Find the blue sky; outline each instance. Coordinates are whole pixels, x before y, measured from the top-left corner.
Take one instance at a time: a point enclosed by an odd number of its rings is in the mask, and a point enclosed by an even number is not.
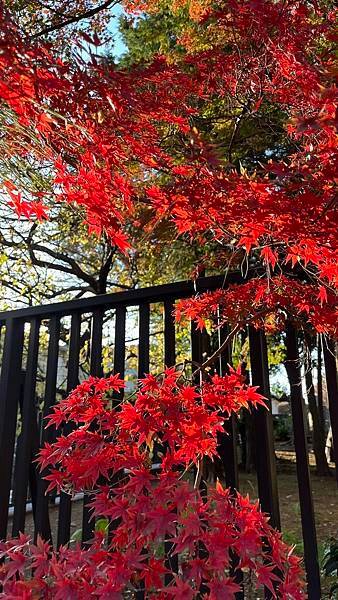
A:
[[[109,30],[112,32],[114,40],[114,55],[118,58],[126,51],[126,47],[123,42],[120,34],[118,30],[118,26],[119,18],[124,12],[120,5],[116,5],[111,9],[112,16],[111,21],[109,25]]]

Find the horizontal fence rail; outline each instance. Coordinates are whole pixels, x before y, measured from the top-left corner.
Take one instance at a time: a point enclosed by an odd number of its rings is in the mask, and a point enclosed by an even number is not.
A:
[[[35,539],[38,534],[58,547],[70,541],[73,504],[69,495],[62,492],[57,500],[46,494],[47,484],[33,462],[39,449],[45,442],[51,442],[62,432],[42,425],[54,405],[88,375],[102,376],[115,372],[135,386],[136,380],[151,370],[160,372],[164,366],[172,366],[184,356],[194,362],[200,363],[221,345],[228,332],[222,327],[212,339],[192,326],[185,339],[178,339],[173,313],[176,301],[193,295],[197,292],[211,291],[223,286],[224,276],[203,277],[194,282],[183,282],[103,295],[94,297],[0,313],[0,338],[1,360],[0,400],[0,539],[8,535],[9,507],[12,512],[12,536],[25,530],[28,500],[33,512]],[[288,324],[287,359],[291,366],[291,409],[293,423],[300,508],[304,545],[304,556],[310,600],[320,599],[320,583],[315,521],[310,478],[306,431],[302,397],[297,335],[292,325]],[[253,413],[257,479],[261,508],[269,514],[273,527],[281,528],[277,477],[271,412],[261,407]],[[248,335],[251,372],[247,374],[252,384],[258,386],[271,405],[266,334],[249,327]],[[219,449],[226,483],[232,490],[239,489],[237,446],[237,419],[232,417],[226,422],[226,432],[219,436]],[[338,458],[338,420],[337,373],[333,345],[330,341],[323,349],[335,454]],[[87,544],[93,534],[94,524],[90,517],[90,494],[84,494],[81,528],[83,545]],[[231,360],[231,353],[228,347],[219,358],[216,370],[223,374]],[[242,282],[241,274],[236,273],[227,278],[227,284]],[[170,553],[170,569],[178,570],[178,556]],[[58,512],[58,527],[51,523],[51,509]],[[233,563],[237,579],[241,584],[241,574]],[[134,369],[126,368],[128,361],[133,361]],[[166,549],[170,550],[170,541],[165,541]],[[143,597],[141,591],[136,593],[139,600]],[[70,431],[68,424],[62,433]]]

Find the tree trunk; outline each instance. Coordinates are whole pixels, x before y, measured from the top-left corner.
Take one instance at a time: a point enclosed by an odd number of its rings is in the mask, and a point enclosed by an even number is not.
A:
[[[317,336],[317,395],[318,409],[320,424],[324,433],[327,432],[326,431],[323,402],[323,388],[322,365],[322,347],[321,336],[319,333]]]
[[[296,365],[294,365],[289,361],[287,360],[283,363],[286,370],[286,372],[289,384],[290,389],[291,391],[292,387],[295,375],[295,369]],[[306,436],[308,439],[308,428],[309,430],[308,424],[307,413],[305,407],[304,398],[302,397],[303,408],[304,414],[304,424]],[[301,385],[301,383],[298,384]],[[294,432],[293,435],[294,437]]]
[[[305,335],[305,345],[304,349],[305,357],[305,378],[308,402],[310,413],[312,418],[313,434],[313,447],[316,464],[316,474],[322,476],[330,474],[330,471],[325,452],[325,433],[321,423],[321,421],[317,404],[313,381],[312,368],[311,349],[313,345],[313,341],[309,335]]]

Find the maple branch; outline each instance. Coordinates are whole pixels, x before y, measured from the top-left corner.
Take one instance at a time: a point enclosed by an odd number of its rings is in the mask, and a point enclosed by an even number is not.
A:
[[[240,115],[237,120],[234,128],[232,134],[229,145],[228,152],[228,159],[231,164],[232,162],[232,151],[236,138],[238,132],[242,121],[245,115],[249,108],[249,102],[243,106],[243,107]]]
[[[212,365],[230,343],[235,336],[242,327],[248,323],[244,322],[239,322],[229,334],[218,349],[203,363],[201,365],[196,371],[201,370],[205,371],[210,365]]]
[[[209,366],[213,364],[216,360],[223,352],[233,339],[240,329],[242,329],[245,325],[249,325],[252,321],[258,317],[264,316],[273,310],[270,307],[257,313],[251,317],[251,319],[239,321],[237,325],[234,328],[229,334],[218,349],[203,363],[199,367],[193,374],[193,376],[197,374],[199,370],[205,371]]]
[[[332,209],[334,209],[336,204],[337,204],[337,198],[335,195],[326,205],[323,210],[323,211],[314,221],[314,223],[316,223],[325,216],[326,216],[327,212],[328,212]]]
[[[118,0],[107,0],[98,6],[78,15],[74,15],[73,17],[70,17],[63,22],[56,25],[52,25],[43,29],[36,33],[31,36],[30,35],[31,39],[35,39],[41,36],[46,35],[53,32],[61,29],[71,24],[76,23],[84,19],[90,18],[94,16],[100,12],[118,3]]]
[[[202,479],[203,469],[203,460],[201,457],[198,461],[195,480],[194,485],[194,489],[198,489],[200,485]]]

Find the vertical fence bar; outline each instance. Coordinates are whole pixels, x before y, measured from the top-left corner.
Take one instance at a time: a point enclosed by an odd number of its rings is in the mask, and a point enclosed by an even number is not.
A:
[[[42,445],[46,442],[50,442],[54,433],[52,427],[46,428],[46,418],[50,413],[56,399],[57,376],[60,332],[60,317],[56,315],[50,319],[49,326],[49,339],[47,359],[46,380],[43,414],[42,433]],[[52,537],[50,525],[48,508],[49,498],[46,492],[48,484],[42,477],[47,474],[45,470],[38,478],[36,508],[34,540],[39,534],[44,540],[52,542]]]
[[[261,406],[257,407],[253,412],[256,441],[256,454],[258,487],[261,506],[264,512],[268,512],[271,516],[271,522],[272,526],[280,529],[280,518],[275,456],[274,450],[273,429],[269,380],[269,374],[267,348],[265,333],[250,326],[249,333],[250,353],[252,384],[259,387],[259,391],[265,396],[268,410]]]
[[[115,329],[114,352],[114,373],[119,374],[121,379],[124,379],[125,371],[125,351],[126,329],[126,313],[127,311],[126,306],[118,305],[115,314]],[[119,522],[119,519],[115,519],[114,521],[110,522],[108,530],[108,541],[111,542],[116,528]],[[124,394],[123,390],[118,393],[114,393],[114,401],[119,402],[123,400]],[[116,472],[110,482],[113,485],[119,481],[120,477],[120,473]]]
[[[225,434],[221,434],[219,437],[218,453],[222,460],[224,469],[226,485],[234,491],[239,489],[238,465],[237,456],[237,445],[236,441],[237,437],[237,430],[236,417],[232,414],[226,421],[224,425]]]
[[[149,364],[150,342],[149,338],[150,328],[150,307],[148,303],[142,303],[139,307],[139,338],[138,361],[138,377],[141,378],[149,372]]]
[[[114,356],[114,372],[115,374],[119,373],[122,380],[125,374],[125,344],[126,334],[125,330],[126,326],[126,306],[119,306],[116,308],[115,325],[115,333]],[[123,392],[119,393],[119,397],[123,398]]]
[[[323,345],[323,350],[325,367],[327,391],[328,396],[331,426],[332,430],[333,450],[335,462],[335,469],[337,484],[338,482],[338,389],[337,370],[335,348],[335,344],[333,340],[324,340]]]
[[[92,376],[102,377],[103,373],[102,360],[102,346],[103,324],[104,310],[100,308],[93,311],[92,330],[91,340],[90,355],[90,372]]]
[[[8,512],[12,472],[14,448],[16,429],[17,413],[20,390],[22,357],[24,333],[24,321],[11,318],[6,322],[6,331],[2,363],[0,386],[0,503],[0,539],[6,539],[8,518]]]
[[[175,324],[173,313],[174,309],[174,302],[169,300],[164,303],[164,359],[165,367],[170,367],[175,365],[176,357]],[[178,572],[178,554],[173,554],[174,546],[171,541],[165,541],[165,551],[166,557],[165,566],[173,573]],[[170,573],[165,575],[165,585],[170,585],[174,577]]]
[[[203,362],[204,341],[202,332],[197,329],[193,321],[191,323],[191,349],[192,371],[194,372]],[[206,503],[207,499],[207,487],[205,479],[204,480],[203,475],[199,484],[199,489],[201,497]],[[198,557],[201,559],[207,559],[208,554],[204,544],[200,543],[198,545]],[[198,371],[193,378],[193,385],[201,385],[203,376],[202,371]],[[202,580],[199,591],[201,595],[204,595],[207,591],[204,580]],[[207,468],[205,464],[203,464],[203,472]],[[197,469],[194,467],[195,477],[197,473]]]
[[[0,360],[1,358],[2,342],[4,326],[2,322],[0,322]],[[1,372],[1,364],[0,366],[0,374]]]
[[[193,321],[191,321],[191,349],[192,371],[196,371],[197,366],[202,363],[202,338],[201,333],[196,327]],[[200,382],[200,377],[198,373],[194,378],[194,382],[197,386]]]
[[[291,405],[294,431],[294,438],[299,496],[304,546],[304,557],[307,576],[308,590],[308,600],[318,600],[321,596],[320,576],[318,560],[318,554],[313,504],[308,459],[308,452],[305,428],[305,423],[302,394],[300,364],[299,360],[297,335],[291,323],[287,323],[286,332],[286,358],[288,365],[288,372],[290,384]]]
[[[238,464],[237,457],[237,428],[235,415],[231,415],[225,422],[224,426],[225,434],[221,433],[219,436],[219,440],[218,453],[222,461],[225,477],[226,485],[234,491],[239,489]],[[217,370],[221,377],[225,375],[227,366],[232,360],[230,347],[228,345],[220,356]],[[222,344],[225,340],[228,334],[227,328],[221,327],[218,331],[218,347],[220,348]]]
[[[164,362],[166,367],[169,367],[175,365],[176,358],[175,339],[175,322],[174,318],[173,313],[175,306],[174,302],[170,301],[165,301],[164,306]]]
[[[322,366],[322,343],[321,336],[319,333],[317,336],[317,389],[318,409],[321,428],[325,431],[325,423],[323,401],[323,389]]]
[[[79,359],[80,351],[81,319],[81,313],[73,313],[71,320],[71,326],[69,350],[67,380],[67,393],[69,394],[78,384]],[[71,497],[68,493],[61,492],[60,497],[59,516],[57,540],[57,545],[58,549],[62,545],[68,544],[70,537],[71,511]],[[69,423],[65,425],[63,433],[66,435],[70,433],[72,429],[72,424]]]
[[[90,352],[90,372],[92,376],[102,377],[103,373],[102,362],[102,344],[103,322],[104,311],[100,308],[93,311],[92,326],[92,330]],[[92,499],[91,494],[85,494],[83,506],[82,525],[82,545],[87,546],[86,542],[92,539],[95,527],[95,521],[91,517],[91,511],[89,507],[89,504]]]
[[[269,372],[266,337],[264,332],[249,326],[249,336],[251,371],[251,376],[252,384],[259,387],[259,391],[264,395],[268,410],[259,405],[253,412],[256,465],[259,497],[262,510],[270,514],[270,521],[273,527],[280,529],[280,518],[276,466],[274,447],[272,415],[271,408],[271,401],[269,379]],[[270,590],[265,587],[265,599],[270,600],[274,597]]]
[[[14,446],[13,463],[14,461],[14,469],[12,469],[11,490],[10,506],[14,507],[15,503],[16,489],[16,483],[17,479],[16,475],[16,471],[18,467],[18,463],[17,456],[20,451],[20,447],[21,435],[19,434],[16,438]],[[18,410],[20,411],[20,415],[22,418],[22,409],[24,392],[25,378],[26,372],[22,368],[20,375],[21,380],[20,382],[19,401]],[[18,422],[17,424],[17,430],[18,428]]]
[[[139,336],[138,359],[138,377],[139,379],[149,372],[150,350],[150,342],[149,338],[150,334],[150,307],[148,303],[142,303],[139,307]],[[135,600],[144,600],[145,596],[145,582],[143,579],[139,584],[139,588],[135,593]],[[144,549],[142,553],[147,554],[147,549]]]
[[[26,372],[24,382],[21,416],[22,423],[21,427],[20,444],[18,440],[15,464],[15,496],[12,535],[15,536],[24,531],[26,510],[27,492],[30,468],[33,457],[33,451],[39,446],[39,439],[37,425],[37,419],[35,401],[35,394],[38,359],[40,323],[40,318],[36,318],[31,321]],[[32,497],[33,506],[36,500]],[[33,490],[31,489],[32,496],[33,496]]]
[[[219,442],[217,451],[222,461],[226,484],[232,491],[234,495],[239,488],[239,479],[237,453],[237,424],[235,415],[231,415],[224,423],[224,433],[220,433],[218,437]],[[238,556],[232,551],[230,551],[230,567],[229,574],[241,588],[241,591],[235,593],[236,600],[244,600],[243,581],[243,572],[238,568],[239,562]],[[219,357],[217,367],[217,371],[220,376],[224,376],[227,370],[227,366],[232,364],[232,354],[230,345],[228,345]],[[219,349],[227,337],[229,332],[227,327],[224,326],[218,329],[217,344]]]

